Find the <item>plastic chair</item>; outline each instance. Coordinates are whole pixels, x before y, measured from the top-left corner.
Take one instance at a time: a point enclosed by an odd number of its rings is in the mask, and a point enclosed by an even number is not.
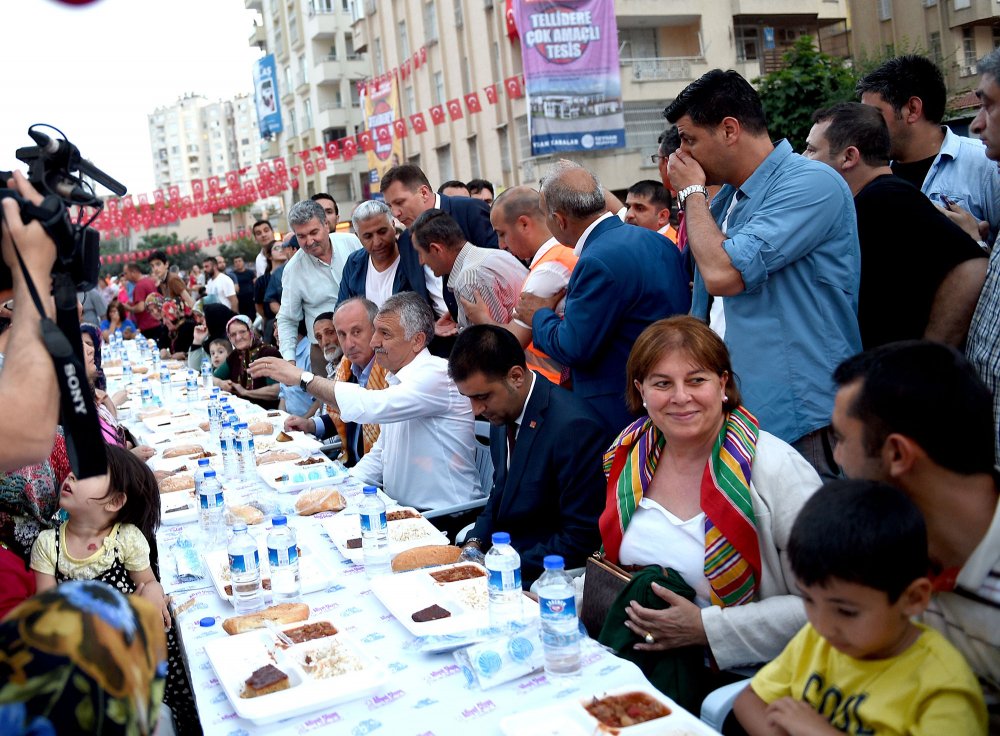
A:
[[[704,700],[701,705],[700,720],[717,731],[721,732],[722,726],[732,709],[735,701],[739,694],[746,688],[751,680],[747,679],[723,686],[711,692]]]

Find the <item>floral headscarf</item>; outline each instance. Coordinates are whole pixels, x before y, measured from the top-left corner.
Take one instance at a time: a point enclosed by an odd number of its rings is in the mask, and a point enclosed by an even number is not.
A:
[[[113,587],[97,581],[69,581],[25,601],[12,611],[0,626],[0,733],[10,736],[85,733],[144,735],[153,734],[159,716],[167,669],[166,640],[160,611],[138,596],[125,597]]]
[[[235,322],[239,322],[247,326],[251,335],[251,343],[249,347],[241,350],[234,349],[226,360],[230,367],[230,380],[241,385],[248,390],[259,388],[267,384],[267,379],[253,379],[248,370],[248,366],[259,357],[266,357],[281,356],[279,352],[273,347],[264,345],[259,335],[254,332],[251,320],[245,315],[240,314],[229,319],[226,324],[226,331],[227,337],[230,326]]]

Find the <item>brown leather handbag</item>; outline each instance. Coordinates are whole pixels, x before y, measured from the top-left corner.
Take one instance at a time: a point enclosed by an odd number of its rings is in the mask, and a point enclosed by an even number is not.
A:
[[[612,604],[632,578],[632,574],[619,566],[610,562],[600,552],[596,552],[587,559],[580,618],[590,636],[597,639]]]

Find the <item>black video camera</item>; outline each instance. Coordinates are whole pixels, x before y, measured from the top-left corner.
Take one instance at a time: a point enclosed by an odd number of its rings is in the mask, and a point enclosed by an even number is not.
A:
[[[97,231],[82,220],[83,207],[101,210],[104,202],[96,196],[91,186],[73,172],[88,176],[121,197],[126,193],[125,187],[89,162],[81,158],[79,150],[66,139],[55,140],[35,129],[39,127],[53,127],[35,124],[27,132],[37,145],[18,149],[16,153],[17,158],[28,165],[28,180],[44,198],[38,206],[27,202],[13,189],[0,188],[0,199],[13,198],[19,203],[23,224],[38,220],[55,244],[57,253],[52,273],[67,273],[78,291],[88,291],[96,287],[100,268],[99,235]],[[0,291],[11,288],[11,274],[5,263],[0,260]],[[81,214],[74,223],[67,208],[75,205],[80,207]],[[4,187],[12,173],[0,171],[0,187]]]

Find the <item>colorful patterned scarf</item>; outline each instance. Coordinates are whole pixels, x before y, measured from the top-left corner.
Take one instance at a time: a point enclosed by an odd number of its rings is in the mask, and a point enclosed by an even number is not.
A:
[[[711,603],[725,607],[751,602],[760,580],[761,564],[755,519],[749,492],[752,466],[759,434],[759,424],[754,416],[739,406],[729,414],[721,429],[704,472],[701,485],[701,507],[705,514],[705,573],[712,589]],[[646,493],[666,443],[663,433],[646,417],[629,424],[604,455],[604,471],[608,479],[606,508],[599,521],[606,558],[616,564],[624,533],[640,501]]]
[[[386,370],[373,358],[373,363],[366,386],[366,390],[382,390],[388,388],[388,382],[386,378]],[[343,453],[349,457],[347,431],[346,425],[335,410],[328,403],[324,409],[332,418],[342,442]],[[365,453],[369,453],[380,433],[380,424],[363,424],[362,429]],[[345,356],[336,369],[334,377],[339,381],[350,382],[353,376],[350,362]],[[359,459],[353,458],[355,462]]]

